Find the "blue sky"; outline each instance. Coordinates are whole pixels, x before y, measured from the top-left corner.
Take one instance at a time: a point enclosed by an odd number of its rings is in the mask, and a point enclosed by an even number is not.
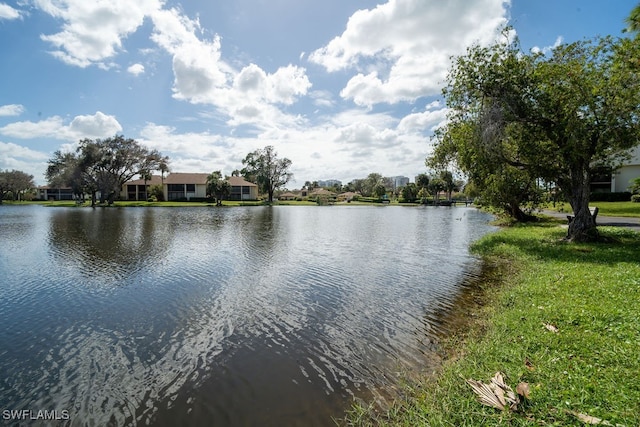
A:
[[[470,43],[489,44],[503,25],[512,24],[525,49],[547,49],[560,42],[569,42],[599,35],[621,35],[625,19],[638,0],[597,1],[593,0],[446,0],[236,0],[232,1],[92,0],[0,0],[0,169],[17,169],[33,174],[37,184],[43,184],[47,161],[55,150],[73,150],[81,138],[105,138],[119,133],[168,155],[174,172],[208,172],[219,170],[229,175],[249,152],[272,144],[280,156],[291,159],[294,179],[287,187],[298,188],[307,180],[340,179],[345,183],[375,172],[388,176],[403,175],[411,177],[426,171],[423,160],[430,150],[429,136],[447,115],[440,94],[451,56],[461,54]]]

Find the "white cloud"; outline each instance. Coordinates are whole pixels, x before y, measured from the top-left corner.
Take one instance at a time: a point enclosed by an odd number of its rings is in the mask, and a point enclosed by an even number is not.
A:
[[[173,56],[174,88],[174,97],[197,103],[210,102],[215,95],[215,90],[224,87],[230,79],[231,68],[221,60],[220,39],[217,35],[210,40],[200,40],[195,33],[201,31],[199,22],[182,15],[177,9],[160,10],[153,14],[154,30],[152,38],[157,44]]]
[[[355,69],[359,71],[347,84],[340,94],[344,99],[352,99],[357,105],[368,106],[378,103],[396,103],[402,101],[413,101],[419,97],[437,95],[445,78],[450,56],[462,53],[467,46],[474,42],[484,44],[494,40],[496,33],[507,21],[507,0],[481,0],[470,2],[463,0],[453,0],[445,2],[437,0],[391,0],[370,10],[360,10],[352,15],[344,32],[325,46],[313,52],[309,57],[310,61],[322,65],[329,71]]]
[[[18,116],[22,114],[25,110],[24,106],[23,106],[19,104],[10,104],[6,105],[0,106],[0,117],[5,116]]]
[[[47,160],[49,158],[47,154],[39,151],[33,150],[29,148],[13,143],[0,142],[0,159],[10,157],[18,159],[30,160],[35,161]],[[4,169],[1,166],[0,169]]]
[[[46,169],[49,156],[47,153],[38,151],[13,143],[0,142],[0,170],[19,170],[29,174],[33,175],[37,185],[44,184],[44,179],[43,173]]]
[[[68,127],[69,134],[77,136],[75,138],[88,138],[92,139],[97,138],[101,138],[113,136],[117,133],[122,131],[122,127],[115,117],[98,111],[93,115],[81,115],[77,116],[73,119]]]
[[[144,18],[160,8],[162,4],[159,0],[141,0],[134,2],[127,0],[34,0],[37,7],[52,16],[64,21],[63,30],[55,34],[41,35],[42,40],[50,43],[56,48],[51,53],[56,57],[68,64],[80,67],[86,67],[93,64],[108,66],[104,61],[116,55],[117,51],[122,50],[122,40],[135,31],[142,25]]]
[[[145,72],[145,68],[142,64],[136,63],[137,64],[133,64],[127,68],[127,72],[136,76],[137,76],[144,73]]]
[[[536,53],[542,53],[546,55],[547,54],[553,51],[556,47],[560,46],[563,42],[563,37],[559,35],[556,39],[556,40],[552,46],[548,46],[541,48],[537,46],[534,46],[531,50],[531,52]]]
[[[60,140],[75,141],[86,138],[94,139],[112,136],[121,131],[122,127],[114,117],[98,111],[93,115],[84,115],[76,116],[67,126],[61,117],[57,116],[53,116],[37,122],[25,121],[11,123],[0,128],[0,134],[22,139],[47,138],[52,138]]]
[[[440,108],[440,103],[433,103],[428,106],[424,112],[414,113],[408,115],[403,118],[398,125],[398,130],[405,132],[418,132],[433,131],[442,126],[446,121],[448,108]]]
[[[4,3],[0,3],[0,20],[7,19],[5,20],[10,20],[17,19],[21,17],[21,12],[8,5]]]

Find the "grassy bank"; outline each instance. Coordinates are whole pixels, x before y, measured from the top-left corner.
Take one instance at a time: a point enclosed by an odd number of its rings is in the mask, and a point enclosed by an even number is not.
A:
[[[580,416],[596,417],[613,425],[640,426],[640,254],[640,234],[617,228],[602,228],[602,233],[616,239],[617,243],[569,244],[560,241],[566,232],[553,223],[512,227],[485,237],[476,243],[472,249],[500,272],[484,287],[485,306],[479,308],[469,330],[445,343],[452,356],[436,379],[407,388],[407,397],[392,406],[388,413],[375,415],[361,408],[352,413],[349,423],[358,425],[509,426],[527,426],[546,425],[573,426],[585,425]],[[477,379],[487,384],[496,371],[506,373],[506,382],[514,389],[520,381],[530,384],[530,398],[520,405],[517,411],[501,411],[480,404],[465,379]]]
[[[599,215],[607,216],[630,217],[640,217],[640,203],[629,202],[591,202],[589,206],[595,207],[597,206],[599,210]],[[562,212],[571,212],[571,206],[567,203],[556,204],[555,210]],[[549,207],[553,209],[555,208]]]

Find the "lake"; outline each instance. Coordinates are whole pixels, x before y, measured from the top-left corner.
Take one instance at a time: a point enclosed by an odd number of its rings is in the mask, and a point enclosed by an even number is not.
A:
[[[21,205],[0,207],[0,410],[47,411],[70,418],[59,422],[65,425],[102,425],[331,426],[356,399],[385,401],[399,381],[413,372],[427,371],[436,361],[433,342],[442,331],[442,320],[464,288],[463,282],[479,273],[480,261],[468,253],[469,244],[492,230],[489,216],[473,208],[378,206],[302,206],[147,208],[68,208]]]

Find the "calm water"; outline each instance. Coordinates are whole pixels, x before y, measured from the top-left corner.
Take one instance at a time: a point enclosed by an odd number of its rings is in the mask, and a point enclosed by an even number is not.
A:
[[[69,425],[333,425],[355,398],[384,399],[399,378],[411,371],[427,369],[433,358],[432,339],[437,335],[442,316],[460,293],[463,279],[478,272],[478,261],[468,254],[469,243],[491,230],[487,216],[471,208],[371,207],[123,208],[52,208],[37,206],[0,206],[0,410],[69,411]]]

